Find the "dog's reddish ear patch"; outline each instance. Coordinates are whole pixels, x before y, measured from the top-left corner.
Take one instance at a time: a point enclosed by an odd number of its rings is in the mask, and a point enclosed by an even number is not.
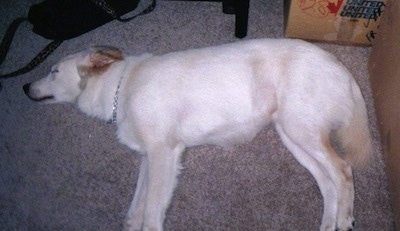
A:
[[[98,46],[92,48],[89,54],[89,62],[85,65],[79,67],[79,71],[81,75],[82,76],[87,77],[97,75],[99,75],[103,73],[109,68],[111,64],[115,62],[124,60],[124,58],[122,52],[118,49],[113,47],[103,46]]]
[[[93,48],[92,47],[92,52],[90,56],[90,61],[94,66],[99,67],[108,65],[114,62],[123,60],[124,59],[122,53],[119,49],[112,47],[102,46],[98,46]]]

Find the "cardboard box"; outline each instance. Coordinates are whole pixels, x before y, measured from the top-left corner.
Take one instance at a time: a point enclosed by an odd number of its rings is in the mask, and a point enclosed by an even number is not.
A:
[[[296,38],[300,38],[310,40],[325,41],[343,44],[368,45],[372,45],[376,37],[378,27],[380,23],[386,4],[387,0],[284,0],[285,10],[285,37]]]
[[[377,39],[371,50],[369,62],[369,67],[371,86],[373,92],[374,100],[377,116],[379,122],[384,159],[386,166],[392,203],[392,207],[397,228],[399,229],[400,225],[400,35],[400,4],[398,0],[389,0],[386,8]]]

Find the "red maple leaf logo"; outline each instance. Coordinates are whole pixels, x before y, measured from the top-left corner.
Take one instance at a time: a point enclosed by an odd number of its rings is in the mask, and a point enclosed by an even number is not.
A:
[[[329,9],[330,13],[332,13],[336,15],[337,15],[338,12],[344,0],[338,0],[337,3],[338,4],[332,3],[334,2],[329,2],[327,8]]]

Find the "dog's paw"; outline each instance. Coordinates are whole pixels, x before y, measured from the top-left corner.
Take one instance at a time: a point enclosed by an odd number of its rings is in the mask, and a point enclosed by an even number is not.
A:
[[[353,231],[354,229],[355,224],[355,220],[353,218],[349,218],[342,224],[338,224],[338,227],[334,230],[337,231]]]
[[[354,218],[351,216],[349,216],[344,219],[340,219],[336,221],[334,220],[336,219],[329,219],[323,220],[326,222],[322,222],[322,224],[320,228],[320,231],[352,231],[354,230],[355,222]]]
[[[130,219],[126,219],[124,224],[124,228],[123,231],[141,231],[142,229],[142,223],[140,222],[136,222]]]
[[[140,231],[142,230],[141,226],[140,228],[130,225],[126,223],[125,224],[123,230],[124,231]]]
[[[321,225],[320,230],[321,231],[336,231],[336,225],[335,225],[331,223],[329,224],[325,224]]]

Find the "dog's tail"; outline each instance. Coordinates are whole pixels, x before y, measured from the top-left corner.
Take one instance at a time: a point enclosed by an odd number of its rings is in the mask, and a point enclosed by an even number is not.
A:
[[[349,121],[342,126],[337,130],[337,136],[339,139],[340,144],[344,150],[344,157],[353,167],[358,168],[363,168],[371,161],[373,152],[373,147],[371,135],[369,128],[368,116],[364,100],[358,87],[352,92],[356,92],[356,97],[355,104],[353,110],[352,115]]]

